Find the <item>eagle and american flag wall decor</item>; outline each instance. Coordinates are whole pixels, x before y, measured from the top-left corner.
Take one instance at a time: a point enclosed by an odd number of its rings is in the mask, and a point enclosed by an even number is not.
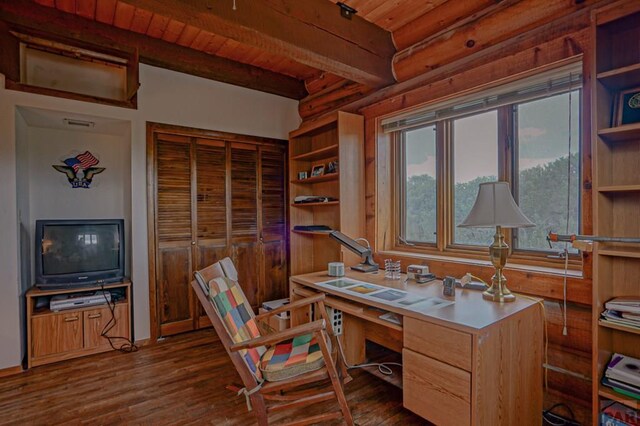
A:
[[[58,171],[65,174],[72,188],[80,188],[89,189],[95,175],[103,172],[106,168],[102,167],[95,167],[100,161],[92,154],[88,151],[85,152],[74,157],[68,158],[62,161],[65,165],[52,165],[53,168]]]

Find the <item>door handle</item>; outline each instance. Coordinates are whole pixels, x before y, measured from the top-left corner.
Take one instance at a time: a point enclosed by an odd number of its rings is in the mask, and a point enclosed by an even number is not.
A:
[[[80,318],[77,316],[73,317],[67,317],[63,320],[66,322],[71,322],[76,321]]]
[[[193,241],[192,240],[191,245],[196,245],[196,243],[197,242]]]
[[[95,314],[91,314],[87,316],[89,317],[87,318],[92,319],[100,318],[101,316],[101,314],[99,313]]]

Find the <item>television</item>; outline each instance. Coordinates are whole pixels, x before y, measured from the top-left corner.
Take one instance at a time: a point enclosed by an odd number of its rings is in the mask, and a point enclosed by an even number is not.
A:
[[[40,288],[66,288],[86,286],[108,283],[119,282],[124,278],[125,268],[124,219],[92,219],[88,220],[36,220],[36,262],[36,286]]]

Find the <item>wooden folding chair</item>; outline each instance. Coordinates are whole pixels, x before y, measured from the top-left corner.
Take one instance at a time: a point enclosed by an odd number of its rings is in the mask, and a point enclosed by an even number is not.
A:
[[[324,304],[324,293],[307,298],[257,316],[253,312],[242,290],[237,282],[237,272],[230,259],[225,259],[193,274],[196,279],[191,283],[195,291],[242,380],[244,387],[241,391],[246,397],[248,407],[256,414],[259,425],[268,425],[268,414],[301,407],[335,398],[338,402],[339,410],[298,419],[287,424],[301,425],[342,418],[346,424],[353,425],[353,419],[344,394],[343,384],[350,379],[340,353],[336,350],[337,344]],[[320,315],[322,319],[281,331],[266,334],[258,329],[258,322],[280,313],[302,308],[307,309],[313,304]],[[334,363],[329,344],[331,340],[336,360]]]

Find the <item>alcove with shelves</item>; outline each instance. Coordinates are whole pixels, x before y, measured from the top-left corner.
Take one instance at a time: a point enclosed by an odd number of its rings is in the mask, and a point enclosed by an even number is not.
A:
[[[350,252],[345,250],[327,234],[331,231],[323,230],[296,230],[296,226],[324,225],[333,230],[338,230],[353,238],[364,237],[365,230],[364,195],[364,121],[362,116],[343,112],[336,112],[324,118],[310,123],[305,123],[298,129],[290,133],[290,155],[289,166],[290,176],[291,274],[296,275],[326,269],[329,261],[343,261],[348,265],[359,263],[359,258]],[[302,203],[296,203],[296,196],[316,196],[327,200]],[[317,166],[324,166],[323,173],[312,177],[312,170]],[[336,170],[330,173],[327,166],[332,162],[337,164]],[[301,179],[300,172],[306,172],[307,176]]]
[[[640,159],[640,122],[622,124],[617,117],[620,91],[640,88],[640,44],[628,41],[640,39],[640,3],[626,0],[617,2],[595,11],[592,20],[595,51],[593,73],[596,77],[592,82],[592,114],[594,165],[594,235],[608,237],[640,237],[640,175],[637,170]],[[640,404],[635,398],[618,393],[600,383],[614,352],[640,359],[640,329],[603,321],[600,317],[605,308],[606,302],[616,297],[629,296],[640,298],[640,244],[597,243],[594,253],[593,315],[593,424],[599,424],[601,409],[609,403],[616,402],[637,410]]]

